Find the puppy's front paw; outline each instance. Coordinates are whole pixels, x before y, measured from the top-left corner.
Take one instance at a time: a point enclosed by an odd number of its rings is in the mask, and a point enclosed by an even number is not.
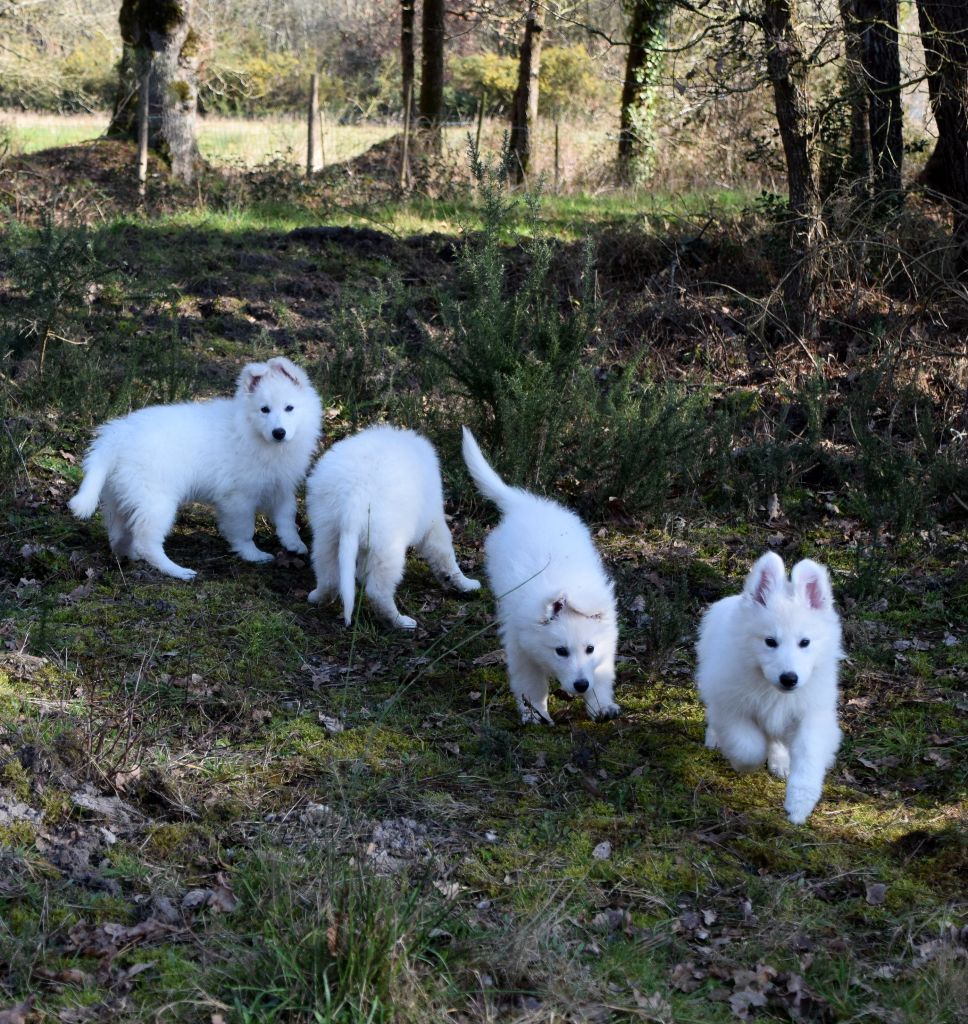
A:
[[[470,592],[475,591],[481,588],[481,583],[477,580],[472,579],[465,577],[463,577],[457,581],[456,586],[462,592]]]
[[[166,574],[184,581],[192,581],[196,576],[198,571],[186,568],[177,567],[177,569]]]
[[[807,819],[814,808],[819,798],[811,791],[800,788],[788,788],[784,805],[790,822],[797,825],[803,824]]]
[[[254,563],[264,563],[274,561],[274,556],[257,548],[253,545],[251,549],[247,549],[239,552],[241,558],[246,561]]]
[[[521,710],[521,720],[524,725],[540,725],[555,726],[554,720],[549,716],[545,717],[536,709],[529,707]]]
[[[613,720],[621,715],[621,707],[613,702],[593,708],[589,707],[588,709],[590,717],[596,721],[603,722]]]
[[[398,628],[406,630],[415,630],[417,625],[416,620],[411,617],[404,615],[400,615],[394,620],[394,625]]]
[[[307,600],[309,603],[316,604],[320,602],[324,596],[322,591],[318,587],[308,594]]]
[[[308,554],[309,550],[306,544],[297,537],[289,538],[283,541],[283,545],[285,550],[293,554],[304,555]]]

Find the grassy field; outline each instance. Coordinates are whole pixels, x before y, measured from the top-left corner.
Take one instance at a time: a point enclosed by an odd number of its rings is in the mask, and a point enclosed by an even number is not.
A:
[[[252,167],[277,159],[303,166],[306,158],[306,127],[304,119],[280,117],[253,119],[211,116],[198,119],[198,143],[203,156],[214,163]],[[99,137],[107,127],[107,114],[81,115],[56,115],[8,110],[0,112],[0,131],[7,130],[12,153],[24,153],[90,141]],[[617,126],[584,123],[564,124],[559,131],[559,173],[562,184],[594,176],[592,169],[608,159]],[[400,124],[339,124],[323,116],[322,128],[323,161],[326,165],[348,161],[401,130]],[[554,125],[542,122],[538,131],[536,173],[545,174],[551,184],[554,180]],[[469,132],[476,132],[476,125],[454,126],[445,129],[445,145],[452,161],[463,162]],[[506,123],[488,118],[482,129],[482,146],[498,150]]]
[[[921,335],[914,358],[898,347],[905,326],[866,309],[850,336],[852,364],[831,354],[842,338],[763,349],[750,328],[761,305],[713,283],[730,269],[754,288],[768,251],[740,197],[724,194],[701,249],[692,241],[708,196],[645,215],[636,198],[548,200],[536,222],[495,194],[472,205],[424,200],[379,209],[385,236],[290,237],[322,217],[290,197],[229,211],[204,207],[156,217],[109,217],[82,231],[11,227],[1,245],[3,320],[0,576],[0,1006],[15,1021],[391,1022],[724,1022],[744,1019],[956,1024],[968,1003],[965,890],[966,538],[957,395],[943,388],[968,366],[949,335]],[[189,507],[166,545],[173,558],[200,571],[191,585],[111,557],[100,518],[80,524],[65,507],[81,477],[80,458],[97,422],[148,402],[228,393],[242,364],[280,351],[304,364],[326,401],[325,446],[363,424],[386,418],[423,429],[439,447],[459,561],[471,576],[482,575],[482,541],[496,516],[474,493],[457,454],[459,423],[471,422],[503,472],[582,510],[616,581],[621,627],[617,721],[597,724],[559,693],[552,698],[555,728],[523,728],[516,717],[493,624],[493,596],[444,592],[423,563],[412,559],[397,597],[420,624],[414,636],[391,632],[363,605],[347,630],[335,605],[310,606],[307,560],[280,552],[270,566],[247,565],[229,553],[206,509]],[[765,547],[830,565],[847,638],[842,710],[845,742],[816,811],[802,828],[785,821],[782,785],[763,772],[740,777],[703,744],[702,712],[692,683],[695,624],[706,603],[734,590]],[[327,207],[326,223],[373,225],[369,203]],[[595,264],[582,285],[581,223],[595,241]],[[450,245],[460,226],[477,231],[468,256]],[[277,550],[262,523],[259,544]]]

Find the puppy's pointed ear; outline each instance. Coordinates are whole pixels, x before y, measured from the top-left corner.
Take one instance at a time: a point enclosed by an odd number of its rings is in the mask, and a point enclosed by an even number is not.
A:
[[[547,624],[559,617],[567,605],[567,596],[563,593],[546,601],[542,623]]]
[[[298,387],[302,387],[308,383],[308,379],[304,371],[289,360],[288,358],[279,356],[271,358],[268,362],[268,367],[271,372],[279,374],[285,377],[292,383]]]
[[[268,365],[263,363],[252,363],[245,366],[238,377],[237,384],[237,393],[252,393],[257,389],[261,380],[269,371]]]
[[[760,557],[751,570],[745,582],[744,589],[744,594],[755,603],[765,606],[770,595],[775,592],[781,587],[785,579],[785,568],[782,560],[779,555],[774,552],[769,552]]]
[[[832,587],[827,569],[809,558],[801,561],[794,566],[791,576],[795,591],[813,610],[827,610],[831,608],[833,603]]]

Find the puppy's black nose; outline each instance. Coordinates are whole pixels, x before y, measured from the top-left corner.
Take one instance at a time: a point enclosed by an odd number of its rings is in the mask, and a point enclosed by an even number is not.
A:
[[[798,681],[798,675],[794,672],[785,672],[780,675],[779,679],[781,686],[787,689],[793,689],[796,685]]]
[[[286,432],[285,428],[277,427],[272,430],[272,434],[273,438],[279,441],[283,440],[286,436]]]
[[[573,685],[575,692],[580,694],[586,692],[589,687],[589,680],[582,678],[574,681]]]

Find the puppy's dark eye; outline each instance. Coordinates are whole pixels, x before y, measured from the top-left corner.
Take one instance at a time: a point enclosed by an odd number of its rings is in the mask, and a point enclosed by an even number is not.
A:
[[[270,407],[268,406],[263,406],[260,411],[264,414],[268,414],[270,411]]]
[[[767,637],[765,640],[766,645],[771,648],[778,648],[778,642],[775,638],[771,637]]]
[[[588,645],[587,647],[586,645],[585,653],[591,655],[594,651],[594,646],[592,645]]]
[[[799,642],[799,647],[804,648],[808,647],[810,643],[810,638],[802,638]]]
[[[556,647],[556,654],[561,657],[567,657],[569,652],[567,647],[563,646]]]
[[[284,408],[286,412],[292,412],[294,408],[292,405],[288,405]]]

